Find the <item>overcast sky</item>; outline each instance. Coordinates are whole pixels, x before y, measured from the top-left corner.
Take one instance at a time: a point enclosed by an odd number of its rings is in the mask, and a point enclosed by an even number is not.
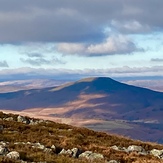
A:
[[[62,78],[66,77],[71,78],[76,77],[80,78],[90,76],[104,76],[113,77],[162,76],[163,72],[163,21],[162,17],[163,13],[163,0],[76,0],[0,0],[0,79],[7,78],[16,78],[35,77],[37,78],[51,76],[55,78]]]

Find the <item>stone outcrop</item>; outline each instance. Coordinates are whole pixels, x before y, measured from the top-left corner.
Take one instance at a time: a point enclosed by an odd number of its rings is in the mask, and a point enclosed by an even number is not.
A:
[[[1,145],[0,146],[0,155],[4,155],[8,153],[8,150],[5,146]]]
[[[102,154],[91,151],[85,151],[81,149],[77,148],[68,149],[59,147],[58,148],[54,145],[51,145],[51,147],[48,146],[48,147],[44,145],[39,142],[34,143],[30,142],[15,142],[14,145],[22,145],[26,146],[27,145],[31,147],[31,148],[35,148],[40,150],[45,153],[49,153],[58,155],[67,155],[70,157],[80,159],[84,159],[89,161],[87,162],[92,162],[95,160],[102,160],[107,162],[105,163],[121,163],[117,161],[119,160],[105,160],[106,158]],[[126,153],[129,155],[133,152],[138,154],[138,156],[141,155],[151,155],[163,160],[163,150],[153,149],[149,151],[146,151],[142,146],[132,145],[131,145],[127,147],[120,147],[115,145],[107,148],[117,151],[121,151]],[[17,151],[10,151],[8,147],[10,143],[6,142],[0,142],[0,156],[9,158],[11,159],[20,161],[22,163],[27,163],[26,161],[22,160],[20,153],[19,155],[19,150]],[[41,123],[49,123],[49,121],[32,119],[33,118],[28,118],[20,115],[15,118],[9,117],[1,119],[2,120],[11,121],[15,121],[26,124],[27,125],[35,125]],[[6,128],[2,125],[0,125],[0,132],[2,133],[5,129]],[[71,129],[67,129],[66,128],[67,132],[71,132],[73,130]],[[39,162],[42,163],[47,163],[45,162]],[[14,132],[18,132],[16,131],[11,131]]]
[[[11,159],[18,160],[20,158],[20,154],[16,151],[11,151],[13,152],[10,152],[5,156]]]
[[[115,160],[111,160],[106,163],[119,163],[119,162]]]
[[[17,118],[17,121],[20,122],[27,124],[31,123],[30,122],[30,120],[23,116],[19,115]]]
[[[104,156],[103,155],[98,153],[94,153],[91,151],[86,151],[79,155],[79,158],[85,158],[91,161],[95,160],[99,159],[97,160],[104,159]]]
[[[127,150],[129,152],[144,152],[145,150],[143,147],[134,145],[132,145],[128,147]]]
[[[62,155],[60,154],[67,155],[68,155],[75,158],[78,158],[81,153],[81,152],[82,151],[77,148],[70,149],[66,150],[63,148],[60,152],[59,154]]]
[[[150,152],[150,154],[156,157],[161,158],[163,159],[163,150],[152,149]]]

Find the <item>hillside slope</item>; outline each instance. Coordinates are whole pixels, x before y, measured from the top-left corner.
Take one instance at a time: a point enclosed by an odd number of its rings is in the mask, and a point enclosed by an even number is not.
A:
[[[139,141],[135,141],[130,139],[114,135],[110,135],[105,133],[100,132],[96,132],[85,128],[81,128],[73,127],[69,125],[56,123],[55,122],[25,117],[19,115],[7,114],[0,112],[0,150],[1,154],[0,158],[0,162],[5,163],[21,163],[29,162],[37,163],[35,162],[58,163],[87,163],[91,162],[98,163],[111,163],[111,160],[117,163],[139,163],[137,162],[146,163],[150,162],[155,163],[159,163],[163,162],[162,158],[163,150],[163,145],[156,144],[152,143],[147,143]]]

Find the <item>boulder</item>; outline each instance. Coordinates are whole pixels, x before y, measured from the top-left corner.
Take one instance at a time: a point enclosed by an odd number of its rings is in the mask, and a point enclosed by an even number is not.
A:
[[[78,156],[80,157],[78,158],[84,158],[89,159],[90,155],[94,152],[90,151],[86,151],[84,152]]]
[[[110,147],[110,148],[118,151],[121,149],[115,145],[113,146]]]
[[[129,152],[142,152],[146,150],[143,148],[144,147],[134,145],[132,145],[128,147],[127,150]]]
[[[67,155],[72,156],[73,154],[73,153],[69,148],[68,150],[62,149],[60,153],[59,154]]]
[[[72,150],[71,148],[72,154],[73,152],[72,157],[77,158],[78,158],[78,157],[81,153],[81,151],[77,148],[73,148]]]
[[[54,151],[50,148],[44,148],[44,152],[47,153],[52,153]]]
[[[16,151],[11,151],[13,152],[10,152],[5,156],[11,159],[19,160],[18,159],[20,158],[20,154]]]
[[[3,145],[0,145],[0,155],[4,155],[8,153],[9,152],[6,146],[5,148]]]
[[[7,121],[13,121],[14,120],[13,117],[9,117],[4,119]]]
[[[34,146],[36,148],[44,150],[45,148],[45,146],[39,143],[35,143]]]
[[[3,147],[8,146],[6,145],[10,143],[6,142],[1,141],[0,143],[1,147]]]
[[[67,154],[67,151],[63,148],[60,152],[59,154]]]
[[[92,161],[95,160],[104,159],[104,156],[103,155],[98,153],[94,153],[91,151],[86,151],[78,156],[80,157],[78,158],[85,158]]]
[[[150,151],[150,154],[159,158],[163,158],[163,150],[153,149]]]
[[[119,162],[115,160],[111,160],[106,163],[119,163]]]
[[[27,124],[31,123],[30,122],[29,119],[28,119],[23,116],[19,115],[17,118],[17,121],[20,122]]]

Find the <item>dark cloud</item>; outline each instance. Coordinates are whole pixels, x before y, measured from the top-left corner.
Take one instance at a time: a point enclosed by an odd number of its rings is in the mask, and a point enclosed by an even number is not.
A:
[[[80,1],[72,0],[54,0],[12,0],[11,2],[3,0],[0,0],[0,43],[13,43],[30,41],[37,42],[97,42],[104,39],[104,33],[103,29],[106,27],[113,28],[114,32],[115,30],[126,33],[141,33],[149,31],[162,30],[163,26],[163,23],[161,15],[163,14],[163,0],[131,0],[110,0],[106,1],[96,0],[84,0]]]
[[[9,67],[8,63],[5,61],[0,61],[0,67]]]

